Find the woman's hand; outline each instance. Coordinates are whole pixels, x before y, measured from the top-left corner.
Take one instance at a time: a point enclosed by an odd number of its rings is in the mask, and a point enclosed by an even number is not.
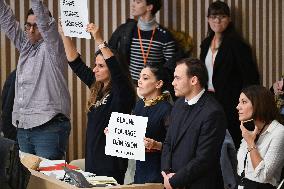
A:
[[[241,122],[240,128],[242,132],[242,136],[247,143],[248,146],[250,147],[255,146],[255,140],[257,135],[259,131],[257,127],[255,127],[254,131],[250,131],[246,129],[243,125],[243,122]]]
[[[104,130],[104,134],[106,135],[110,132],[109,131],[107,126]]]
[[[93,23],[91,23],[87,25],[87,32],[90,32],[93,37],[95,40],[97,44],[99,44],[103,43],[103,38],[99,30],[98,26],[97,26]]]
[[[144,142],[145,148],[151,150],[149,149],[161,150],[162,148],[162,143],[154,140],[153,139],[144,137]]]
[[[155,140],[152,140],[154,139],[144,137],[144,142],[145,148],[149,149],[153,149],[155,145]]]

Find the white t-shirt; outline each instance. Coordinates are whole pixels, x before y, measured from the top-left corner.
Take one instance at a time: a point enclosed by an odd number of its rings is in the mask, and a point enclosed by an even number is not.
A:
[[[213,77],[213,68],[215,60],[215,58],[218,52],[218,50],[215,51],[213,55],[212,52],[211,48],[209,48],[208,52],[205,59],[205,62],[208,73],[209,80],[208,81],[208,90],[211,91],[215,91],[214,88],[212,79]]]

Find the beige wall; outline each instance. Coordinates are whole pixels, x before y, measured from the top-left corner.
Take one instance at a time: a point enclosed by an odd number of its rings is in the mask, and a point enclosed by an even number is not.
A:
[[[232,11],[232,20],[235,22],[238,29],[253,48],[262,78],[263,86],[269,86],[284,73],[284,67],[282,64],[284,57],[284,38],[282,37],[284,32],[284,2],[281,0],[226,0]],[[198,56],[200,51],[199,46],[202,40],[206,37],[207,25],[206,12],[209,4],[213,0],[164,0],[164,5],[157,17],[161,24],[172,29],[185,31],[193,37],[195,43],[193,53],[194,56]],[[84,157],[84,147],[86,124],[86,101],[88,97],[88,93],[85,86],[73,75],[69,68],[68,75],[68,83],[72,99],[72,132],[70,137],[69,150],[69,158],[73,159]],[[106,40],[109,37],[114,29],[129,17],[129,4],[130,0],[89,0],[90,21],[97,23],[102,29]],[[0,40],[1,45],[0,58],[1,71],[0,80],[0,87],[2,88],[7,75],[16,67],[18,55],[13,46],[3,33],[1,33]],[[78,40],[76,41],[78,49],[81,53],[87,65],[94,61],[93,57],[94,53],[94,45],[92,40]],[[25,20],[25,16],[29,7],[29,0],[5,0],[10,4],[21,24],[23,26]],[[49,7],[54,17],[58,18],[58,4],[59,0],[45,0]]]

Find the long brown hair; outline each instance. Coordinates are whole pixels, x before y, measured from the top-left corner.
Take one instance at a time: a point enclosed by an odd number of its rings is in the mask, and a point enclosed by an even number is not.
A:
[[[96,105],[97,101],[101,100],[102,99],[108,94],[110,93],[111,87],[111,76],[109,76],[110,78],[110,80],[108,84],[104,88],[104,84],[103,83],[99,81],[95,81],[90,88],[90,95],[87,104],[87,110],[90,111],[90,108],[95,105]],[[97,55],[103,56],[100,50],[99,50],[95,53],[95,57],[99,56]]]
[[[96,102],[104,98],[110,92],[111,88],[111,80],[105,88],[104,90],[104,86],[103,83],[97,81],[93,83],[90,89],[90,95],[87,104],[87,108],[89,112],[90,110],[90,108],[96,104]]]

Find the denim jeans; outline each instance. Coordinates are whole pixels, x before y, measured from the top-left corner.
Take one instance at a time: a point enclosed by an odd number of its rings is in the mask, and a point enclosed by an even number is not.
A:
[[[71,128],[70,120],[66,119],[54,119],[40,126],[29,129],[18,129],[17,135],[19,146],[21,151],[28,153],[34,154],[38,156],[52,160],[65,158],[64,157],[68,141]]]

